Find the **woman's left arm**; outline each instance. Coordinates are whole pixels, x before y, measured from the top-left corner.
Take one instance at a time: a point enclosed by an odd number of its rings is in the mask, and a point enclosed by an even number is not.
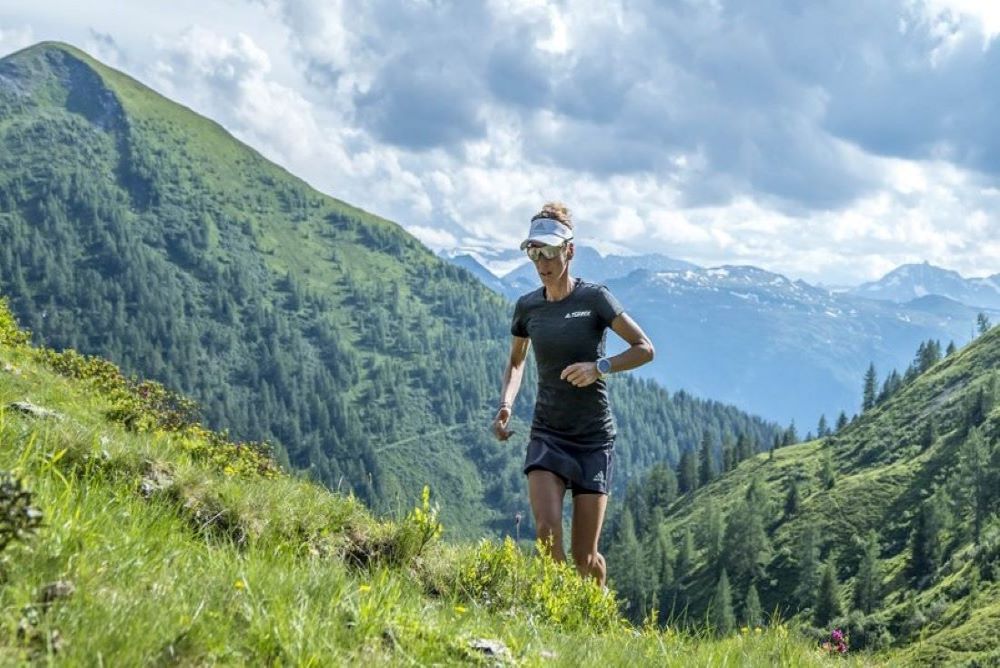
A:
[[[655,352],[652,342],[639,326],[628,314],[623,312],[614,318],[611,324],[611,329],[621,338],[631,346],[621,353],[609,358],[611,365],[611,372],[617,372],[629,370],[640,366],[653,360]]]
[[[647,363],[653,359],[655,352],[651,341],[633,319],[623,312],[616,316],[611,324],[612,330],[630,345],[628,349],[619,354],[609,358],[611,365],[611,372],[617,372],[629,370]],[[600,377],[595,362],[580,362],[568,366],[561,372],[561,378],[578,387],[585,387],[596,381]]]

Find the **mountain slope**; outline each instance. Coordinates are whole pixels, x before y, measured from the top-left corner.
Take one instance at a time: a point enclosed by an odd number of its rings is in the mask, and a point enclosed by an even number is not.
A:
[[[152,377],[199,400],[209,425],[229,429],[236,438],[274,442],[280,459],[336,489],[349,490],[383,511],[403,506],[428,482],[443,501],[443,515],[461,534],[510,529],[515,512],[526,510],[517,448],[496,445],[487,432],[507,345],[511,304],[480,286],[469,273],[446,264],[396,225],[321,194],[232,138],[219,126],[66,45],[46,43],[0,59],[0,293],[8,295],[19,320],[47,345],[107,356],[129,372]],[[651,461],[676,461],[681,449],[692,448],[706,427],[715,433],[747,433],[760,443],[769,442],[775,427],[715,403],[669,396],[660,388],[625,377],[615,381],[624,477]],[[517,405],[517,430],[524,436],[533,396],[531,371]]]
[[[646,662],[674,666],[732,663],[767,667],[779,656],[800,665],[827,665],[807,640],[780,627],[758,635],[710,639],[652,628],[636,629],[616,615],[615,597],[550,562],[524,556],[513,543],[446,546],[435,539],[440,528],[432,502],[424,501],[397,522],[376,521],[354,499],[329,492],[316,484],[275,473],[251,448],[239,448],[197,426],[180,422],[148,398],[158,390],[147,383],[131,385],[104,361],[30,348],[0,299],[0,473],[12,472],[0,491],[5,522],[0,550],[4,579],[0,592],[0,663],[7,665],[289,665],[622,665]],[[20,532],[30,511],[41,526]],[[49,413],[18,407],[28,398]]]
[[[855,646],[902,647],[906,662],[930,663],[976,661],[988,666],[999,657],[994,634],[1000,620],[1000,328],[995,328],[965,348],[953,353],[856,421],[826,439],[778,449],[773,456],[759,455],[703,487],[658,510],[663,528],[679,551],[689,530],[697,544],[688,566],[667,583],[628,583],[629,572],[617,570],[618,584],[634,591],[660,591],[662,609],[684,610],[698,620],[710,603],[723,567],[732,581],[734,607],[740,611],[752,581],[764,608],[816,625],[822,564],[830,563],[840,584],[839,612],[819,624],[849,628]],[[857,611],[868,540],[873,553],[868,572],[877,573],[866,600],[871,610]],[[647,526],[655,514],[640,504],[631,504],[637,527]],[[750,543],[742,527],[759,526],[766,537]],[[657,525],[643,530],[656,536]],[[713,539],[712,525],[723,533]]]
[[[794,418],[801,433],[814,429],[821,414],[831,423],[842,410],[849,416],[858,410],[864,372],[873,361],[881,379],[893,369],[905,369],[919,344],[928,339],[967,342],[979,310],[941,298],[928,298],[901,305],[835,293],[753,267],[726,266],[709,269],[665,272],[638,272],[608,284],[629,306],[629,310],[666,354],[641,370],[643,375],[702,396],[710,396],[783,423]],[[987,311],[995,320],[997,312]]]

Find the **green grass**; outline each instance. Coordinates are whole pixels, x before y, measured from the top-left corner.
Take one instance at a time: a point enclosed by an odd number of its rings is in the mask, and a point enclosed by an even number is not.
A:
[[[708,634],[632,627],[617,614],[614,599],[566,568],[524,554],[512,544],[451,545],[419,538],[435,521],[430,505],[395,523],[374,518],[356,501],[294,477],[242,474],[193,456],[188,437],[158,429],[138,434],[106,419],[110,401],[93,383],[57,376],[27,345],[0,344],[0,470],[12,471],[33,494],[33,504],[44,512],[44,528],[0,554],[0,663],[53,661],[67,665],[227,664],[328,665],[494,665],[498,661],[473,648],[473,640],[500,640],[510,653],[498,662],[521,665],[823,665],[827,661],[813,644],[781,625],[718,639]],[[64,415],[62,420],[41,420],[8,410],[9,403],[27,398]],[[40,592],[56,581],[71,581],[74,593],[43,605]],[[155,484],[152,493],[143,493],[143,480]]]

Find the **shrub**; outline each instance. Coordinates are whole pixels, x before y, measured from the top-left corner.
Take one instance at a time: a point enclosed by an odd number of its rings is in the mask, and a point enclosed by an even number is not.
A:
[[[560,625],[569,630],[585,627],[598,631],[606,630],[623,623],[618,612],[618,603],[612,592],[600,588],[594,580],[580,577],[573,567],[565,563],[558,563],[546,556],[538,555],[530,557],[522,553],[508,536],[502,543],[484,540],[459,565],[459,589],[473,600],[496,611],[525,610],[543,620]]]

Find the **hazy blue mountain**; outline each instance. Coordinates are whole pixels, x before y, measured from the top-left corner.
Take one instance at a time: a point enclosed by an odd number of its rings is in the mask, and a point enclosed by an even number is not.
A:
[[[447,261],[472,273],[482,284],[498,294],[511,297],[511,289],[501,279],[496,276],[471,254],[467,253],[462,253],[453,255],[441,254],[441,257]]]
[[[662,271],[696,269],[698,265],[658,254],[651,254],[632,256],[610,255],[604,256],[594,249],[583,245],[577,245],[572,267],[576,274],[590,281],[602,283],[614,278],[625,276],[636,270]],[[539,286],[539,279],[532,263],[526,262],[503,276],[503,281],[510,288],[511,294],[519,295],[534,289]]]
[[[875,299],[882,299],[901,303],[929,295],[943,296],[970,306],[1000,308],[1000,273],[985,278],[964,278],[957,272],[937,267],[926,262],[921,264],[909,264],[898,267],[877,281],[865,283],[851,290],[854,295]]]
[[[794,418],[801,435],[814,428],[821,413],[831,420],[843,409],[850,416],[859,409],[863,375],[870,362],[874,362],[881,380],[893,367],[903,371],[921,342],[929,338],[964,343],[970,339],[978,309],[942,297],[926,297],[901,304],[835,293],[753,267],[727,266],[709,269],[660,272],[639,271],[608,284],[652,338],[658,351],[654,362],[638,371],[673,388],[683,388],[697,395],[710,396],[784,423]]]

